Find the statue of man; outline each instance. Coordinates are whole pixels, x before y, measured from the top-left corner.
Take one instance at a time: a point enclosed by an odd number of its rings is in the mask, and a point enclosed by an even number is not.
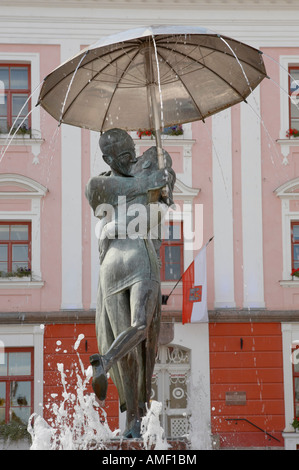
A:
[[[112,168],[110,172],[91,178],[86,187],[86,196],[96,216],[102,219],[102,229],[106,228],[99,237],[100,267],[96,315],[96,326],[99,354],[94,354],[90,359],[93,369],[92,387],[100,402],[105,400],[108,386],[107,375],[108,370],[118,390],[121,411],[127,411],[127,421],[124,436],[130,438],[140,437],[141,418],[146,412],[146,405],[150,400],[151,380],[157,351],[161,309],[160,268],[157,254],[159,247],[159,240],[154,243],[149,234],[148,225],[142,236],[132,237],[123,230],[123,212],[125,208],[125,227],[132,219],[128,210],[132,204],[143,204],[149,214],[150,201],[159,203],[161,190],[167,183],[173,189],[175,178],[173,170],[167,171],[158,169],[157,165],[152,165],[153,151],[142,161],[142,157],[136,158],[134,142],[128,133],[120,129],[112,129],[102,135],[99,142],[105,162]],[[113,208],[113,221],[106,217],[109,205]],[[125,207],[119,207],[119,200],[125,200]],[[161,200],[163,206],[166,202]]]

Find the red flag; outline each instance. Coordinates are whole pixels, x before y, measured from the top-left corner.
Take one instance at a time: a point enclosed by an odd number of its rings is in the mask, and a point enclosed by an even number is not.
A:
[[[182,319],[182,323],[206,322],[208,321],[207,298],[207,287],[206,264],[206,244],[200,251],[194,260],[182,276],[183,286],[183,300]]]

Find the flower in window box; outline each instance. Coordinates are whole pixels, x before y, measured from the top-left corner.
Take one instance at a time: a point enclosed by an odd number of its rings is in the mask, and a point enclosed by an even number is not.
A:
[[[292,423],[292,426],[296,432],[299,431],[299,418],[295,418]]]
[[[290,128],[286,133],[286,137],[289,138],[294,137],[296,137],[294,138],[299,137],[299,130]]]
[[[8,272],[0,271],[0,278],[4,278],[19,277],[19,278],[31,276],[31,270],[30,268],[26,268],[20,267],[21,268],[17,268],[17,270],[12,272]]]
[[[31,128],[27,128],[27,127],[24,123],[22,126],[18,127],[12,127],[10,130],[12,134],[20,135],[24,136],[27,135],[31,136]]]
[[[294,276],[299,278],[299,268],[295,269],[293,269],[291,274],[292,276],[293,278]]]
[[[147,130],[139,130],[138,129],[137,134],[140,139],[144,136],[146,137],[150,137],[153,138],[154,132],[155,131]]]
[[[183,133],[183,129],[182,125],[173,125],[175,126],[166,127],[164,128],[163,133],[163,134],[168,135],[176,136],[178,135],[182,135]]]

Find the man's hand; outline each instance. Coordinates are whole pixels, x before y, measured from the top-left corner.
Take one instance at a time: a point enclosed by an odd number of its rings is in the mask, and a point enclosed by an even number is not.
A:
[[[168,178],[167,170],[163,169],[152,172],[147,178],[147,183],[145,180],[145,184],[147,184],[147,189],[150,190],[162,188],[167,184]]]

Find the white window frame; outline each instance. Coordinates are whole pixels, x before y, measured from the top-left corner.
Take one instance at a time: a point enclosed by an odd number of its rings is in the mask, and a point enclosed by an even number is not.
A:
[[[281,151],[284,157],[287,158],[290,152],[290,148],[294,146],[299,146],[298,139],[292,139],[286,138],[286,132],[289,127],[289,108],[290,100],[285,92],[286,90],[288,94],[289,86],[289,76],[288,74],[289,66],[297,64],[299,65],[299,55],[284,55],[280,56],[279,60],[280,68],[280,121],[281,125],[280,130],[280,135],[278,141],[281,146]]]
[[[32,247],[31,251],[32,255],[31,264],[32,279],[30,281],[19,278],[12,280],[1,279],[0,285],[0,289],[27,287],[34,288],[39,288],[43,286],[41,267],[41,228],[40,224],[41,214],[41,199],[47,192],[47,188],[28,177],[16,174],[0,174],[0,202],[9,199],[31,199],[31,209],[24,211],[12,211],[0,210],[0,220],[15,221],[30,221],[32,233],[31,239]],[[1,187],[10,185],[20,187],[20,191],[2,191]]]
[[[299,280],[292,280],[291,271],[292,273],[292,263],[291,250],[292,246],[291,241],[291,222],[295,221],[299,221],[299,211],[290,211],[290,201],[295,200],[299,200],[299,178],[296,178],[282,185],[274,191],[281,200],[281,206],[282,214],[281,212],[282,228],[282,246],[283,262],[282,279],[279,284],[285,287],[299,287]]]
[[[299,444],[299,434],[295,432],[291,424],[294,418],[294,400],[293,371],[292,356],[291,358],[292,348],[299,343],[299,323],[282,323],[283,358],[283,372],[284,394],[285,416],[285,428],[283,434],[285,442],[285,450],[295,450]]]
[[[31,134],[32,138],[25,139],[24,137],[17,135],[14,136],[13,141],[13,145],[30,145],[32,148],[32,152],[36,158],[38,157],[43,140],[41,136],[40,107],[34,105],[38,102],[39,86],[41,85],[40,78],[40,54],[32,52],[0,52],[0,63],[19,63],[30,64],[31,76],[31,94],[34,94],[31,98],[31,105],[34,110],[31,114]],[[0,140],[1,145],[7,145],[7,135],[1,135]]]
[[[34,347],[34,402],[33,406],[34,412],[43,417],[43,361],[44,339],[44,330],[43,325],[1,325],[0,338],[0,342],[3,347],[4,344],[4,349],[10,347]]]

